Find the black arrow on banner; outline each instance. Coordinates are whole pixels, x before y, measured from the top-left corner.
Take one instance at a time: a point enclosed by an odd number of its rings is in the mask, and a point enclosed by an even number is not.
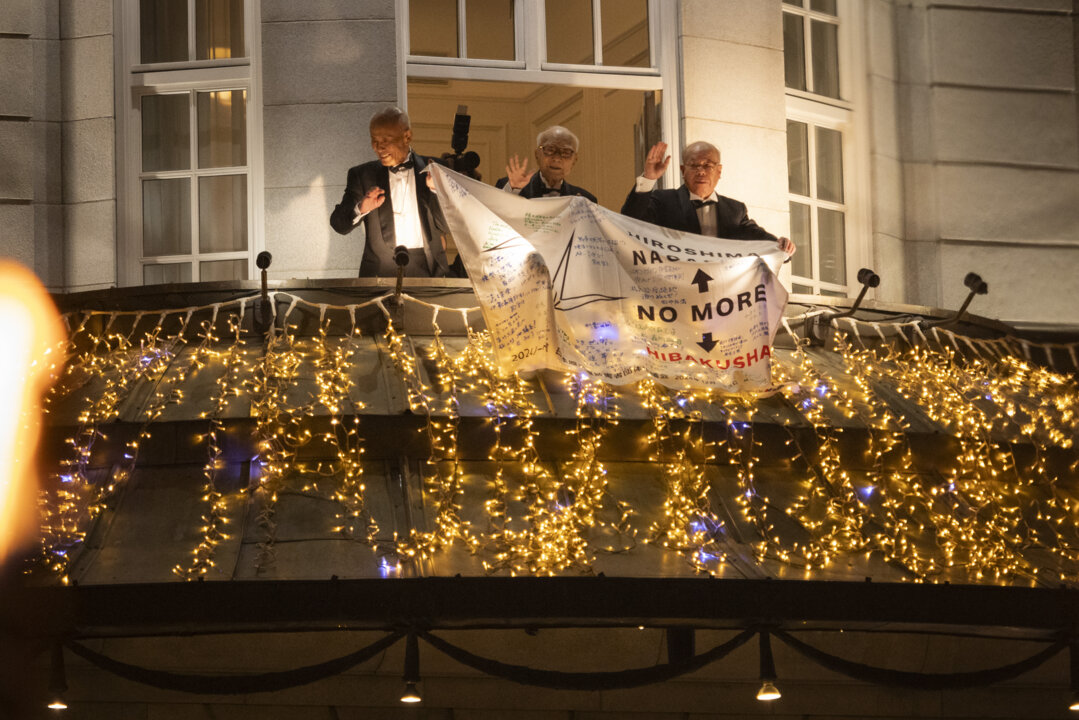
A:
[[[691,284],[695,284],[698,285],[700,294],[708,291],[708,282],[714,279],[702,270],[698,269],[693,279],[691,280]]]
[[[717,341],[712,339],[712,333],[703,333],[702,341],[696,343],[706,351],[704,352],[711,352],[717,344]]]

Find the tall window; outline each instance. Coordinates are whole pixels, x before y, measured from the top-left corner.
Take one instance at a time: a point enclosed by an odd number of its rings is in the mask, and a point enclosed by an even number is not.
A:
[[[787,105],[788,182],[791,219],[791,237],[800,248],[793,259],[793,291],[802,293],[844,296],[848,294],[850,245],[849,216],[850,137],[852,133],[852,106],[846,91],[847,79],[841,76],[841,0],[784,0],[783,19]]]
[[[788,170],[792,237],[801,249],[792,259],[795,292],[846,296],[846,208],[844,201],[842,150],[842,134],[834,129],[795,120],[787,120]]]
[[[466,103],[472,116],[470,147],[480,153],[484,181],[492,182],[505,173],[506,161],[515,154],[529,159],[531,169],[536,133],[551,124],[565,125],[581,138],[581,151],[569,181],[593,192],[605,206],[617,208],[624,198],[627,180],[640,172],[648,146],[662,139],[677,147],[677,108],[672,99],[677,63],[675,4],[665,0],[398,0],[398,18],[408,18],[400,29],[401,60],[407,68],[407,79],[402,87],[413,122],[414,143],[420,152],[437,155],[449,149],[450,127],[457,104]]]
[[[839,23],[836,0],[784,0],[785,5],[783,18],[786,86],[791,89],[803,91],[831,98],[840,98],[838,45]]]
[[[125,0],[125,20],[139,41],[126,49],[131,105],[126,120],[128,142],[125,166],[124,258],[121,269],[126,284],[137,284],[248,279],[253,247],[251,128],[252,75],[250,54],[253,2],[242,0]]]

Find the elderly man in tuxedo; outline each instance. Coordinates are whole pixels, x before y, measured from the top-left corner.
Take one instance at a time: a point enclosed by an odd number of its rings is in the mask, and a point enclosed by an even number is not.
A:
[[[786,237],[777,238],[748,217],[746,204],[716,193],[715,188],[721,175],[720,152],[715,146],[705,142],[695,142],[684,149],[681,169],[684,185],[672,190],[655,190],[656,182],[666,170],[670,161],[666,144],[661,142],[651,148],[646,158],[644,171],[629,194],[621,210],[622,214],[676,230],[709,236],[733,239],[776,241],[782,251],[791,256],[795,251],[795,244]]]
[[[414,153],[411,148],[412,135],[408,114],[396,107],[387,107],[376,113],[369,122],[371,145],[378,159],[350,168],[342,201],[333,209],[329,224],[340,234],[348,234],[362,221],[365,228],[366,242],[359,270],[360,277],[395,276],[398,269],[393,256],[397,245],[408,249],[409,261],[404,274],[409,277],[444,277],[450,274],[445,247],[448,228],[436,196],[427,181],[429,176],[424,170],[430,160]]]
[[[555,125],[547,128],[537,135],[535,154],[538,168],[536,172],[529,174],[527,157],[522,163],[515,154],[506,167],[507,176],[498,180],[495,186],[528,198],[578,195],[597,203],[596,197],[585,189],[569,184],[566,180],[578,158],[579,141],[574,133],[564,127]]]

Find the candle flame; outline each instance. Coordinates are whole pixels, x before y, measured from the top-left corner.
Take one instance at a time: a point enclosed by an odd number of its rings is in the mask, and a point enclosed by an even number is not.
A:
[[[60,362],[59,344],[64,335],[57,313],[47,293],[34,274],[25,268],[9,261],[0,261],[0,562],[26,546],[37,530],[35,497],[37,488],[34,460],[40,420],[40,401],[42,394],[54,378]]]

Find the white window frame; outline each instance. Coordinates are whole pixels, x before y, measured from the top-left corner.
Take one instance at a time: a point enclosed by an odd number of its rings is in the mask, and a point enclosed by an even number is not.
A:
[[[398,96],[403,107],[407,102],[407,82],[409,78],[449,79],[506,82],[522,82],[563,86],[661,92],[661,129],[664,140],[672,149],[681,147],[680,109],[682,105],[678,66],[678,0],[648,0],[650,68],[636,67],[547,63],[546,56],[545,0],[514,0],[515,59],[511,61],[467,58],[452,58],[410,55],[408,51],[410,41],[408,0],[396,0],[398,65],[406,70],[398,75]],[[464,2],[458,4],[459,48],[467,55]],[[600,6],[593,4],[594,45],[601,46]],[[668,186],[677,180],[677,156],[665,175]],[[602,56],[602,47],[596,49],[597,62]]]
[[[866,67],[866,13],[862,0],[837,0],[837,16],[830,16],[784,4],[782,9],[818,19],[838,17],[838,38],[840,99],[798,90],[786,88],[786,119],[810,124],[810,136],[815,125],[841,132],[845,224],[846,264],[846,287],[820,281],[817,266],[819,258],[812,260],[816,278],[791,277],[791,283],[813,287],[818,294],[822,289],[850,294],[858,288],[857,275],[859,269],[867,266],[872,255],[871,180],[869,145],[871,134],[868,109],[864,100],[868,95]],[[811,40],[806,32],[806,73],[811,77]],[[808,198],[810,206],[838,209],[839,204]],[[818,236],[816,212],[811,212],[811,224],[814,242]],[[806,203],[806,198],[788,192],[789,201]],[[811,164],[816,160],[811,151],[807,159]],[[811,137],[809,147],[814,147],[815,139]],[[810,248],[802,248],[798,251],[810,252]]]
[[[212,260],[246,259],[248,279],[256,278],[255,256],[264,248],[263,177],[261,87],[261,44],[258,0],[244,0],[244,31],[247,56],[240,58],[169,63],[141,64],[140,59],[139,0],[121,0],[115,4],[114,21],[121,30],[117,37],[115,62],[117,137],[117,277],[119,286],[143,286],[143,267],[150,264],[191,263],[193,281],[199,276],[199,263],[197,203],[199,177],[238,174],[238,167],[199,169],[197,165],[187,170],[176,172],[176,176],[192,177],[192,246],[190,254],[144,258],[142,254],[142,139],[141,112],[142,98],[146,95],[225,90],[245,90],[246,96],[247,166],[241,166],[247,177],[248,250],[212,253]],[[197,155],[197,132],[195,100],[190,106],[192,157]],[[171,173],[153,173],[166,178]]]

